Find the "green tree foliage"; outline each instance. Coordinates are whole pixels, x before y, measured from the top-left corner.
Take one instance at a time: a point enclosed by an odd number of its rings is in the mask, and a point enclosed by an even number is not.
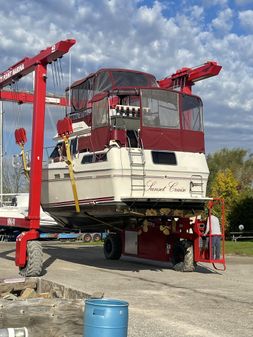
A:
[[[239,194],[238,189],[239,183],[234,176],[231,170],[230,169],[226,169],[223,171],[218,171],[213,181],[211,188],[211,193],[212,197],[220,197],[225,199],[228,205],[229,204],[230,205],[238,198]]]
[[[228,216],[230,213],[232,209],[234,204],[237,200],[239,196],[238,188],[239,184],[239,183],[234,176],[231,170],[230,169],[226,169],[223,171],[218,171],[213,180],[211,188],[211,196],[215,198],[223,198],[225,202],[225,207],[226,211],[225,216],[225,228],[227,232],[229,229]],[[219,216],[221,216],[220,211],[220,209],[216,210],[216,214],[217,212]]]
[[[238,190],[243,191],[250,189],[252,185],[253,181],[253,156],[249,154],[247,150],[241,148],[229,149],[223,148],[223,149],[207,156],[207,160],[210,172],[210,175],[208,185],[208,193],[210,193],[212,185],[216,175],[220,171],[224,171],[229,168],[239,183],[240,182],[238,186]]]
[[[210,172],[210,175],[208,183],[208,194],[212,197],[223,197],[225,201],[226,216],[225,220],[226,224],[226,230],[236,230],[235,226],[237,226],[241,223],[243,223],[245,227],[253,229],[251,223],[252,214],[253,204],[253,156],[249,154],[247,150],[241,148],[229,149],[225,149],[225,148],[207,156],[207,160]],[[242,216],[242,212],[238,210],[243,208],[243,221],[238,221]]]

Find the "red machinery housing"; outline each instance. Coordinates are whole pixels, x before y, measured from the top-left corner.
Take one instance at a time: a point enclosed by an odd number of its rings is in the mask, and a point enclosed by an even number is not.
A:
[[[223,265],[223,270],[226,270],[224,243],[225,236],[224,225],[224,199],[214,199],[208,202],[208,213],[207,219],[194,219],[180,218],[176,221],[166,222],[161,221],[157,224],[154,222],[147,223],[146,229],[132,230],[126,230],[121,233],[121,241],[123,244],[122,251],[124,255],[146,259],[150,259],[164,262],[171,261],[177,266],[178,270],[185,271],[190,271],[194,270],[194,266],[192,262],[212,263],[215,269],[220,269],[215,265]],[[221,210],[221,221],[220,225],[221,229],[220,241],[221,243],[220,258],[218,259],[212,256],[212,246],[213,237],[211,221],[209,233],[205,236],[206,224],[208,218],[211,219],[212,209],[218,206]],[[187,242],[193,242],[193,246],[187,244]]]

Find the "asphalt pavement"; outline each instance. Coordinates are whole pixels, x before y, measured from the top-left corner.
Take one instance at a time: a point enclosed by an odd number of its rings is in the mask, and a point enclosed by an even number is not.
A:
[[[45,258],[43,278],[53,281],[89,294],[96,292],[103,292],[105,297],[126,300],[129,304],[129,330],[128,337],[195,337],[199,336],[208,337],[253,337],[253,258],[249,257],[227,256],[227,271],[216,271],[208,265],[199,264],[195,272],[182,273],[169,269],[163,264],[150,264],[129,260],[125,258],[118,261],[109,261],[104,259],[102,247],[89,247],[75,243],[71,244],[45,242],[43,246]],[[15,249],[15,243],[0,243],[0,278],[18,277],[18,270],[14,263]]]

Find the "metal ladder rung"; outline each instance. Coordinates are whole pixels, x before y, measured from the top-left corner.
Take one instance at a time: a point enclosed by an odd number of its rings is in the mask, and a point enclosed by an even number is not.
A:
[[[137,156],[142,156],[143,155],[141,151],[136,152],[134,151],[129,151],[129,153],[134,155]]]
[[[131,147],[131,143],[129,141],[129,148],[128,150],[130,163],[131,175],[131,194],[135,191],[141,191],[144,195],[145,189],[145,169],[144,171],[145,163],[145,159],[143,149],[142,147],[134,148]],[[140,139],[139,139],[138,143],[140,147],[142,143]]]
[[[132,190],[137,191],[135,190],[142,191],[143,191],[143,187],[145,186],[142,185],[132,185]]]
[[[144,165],[145,164],[139,163],[135,163],[131,162],[131,166],[139,167],[143,167]]]

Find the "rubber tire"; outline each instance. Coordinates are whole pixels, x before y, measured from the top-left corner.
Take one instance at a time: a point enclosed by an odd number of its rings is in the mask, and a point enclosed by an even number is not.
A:
[[[104,242],[104,254],[106,259],[112,260],[116,260],[120,259],[122,252],[122,244],[120,236],[117,234],[111,234],[107,236]]]
[[[186,272],[190,272],[194,271],[196,267],[196,263],[194,262],[193,243],[190,241],[183,240],[175,244],[174,253],[174,265],[173,269],[177,271]]]
[[[101,235],[99,233],[95,233],[93,236],[93,241],[96,242],[101,241]]]
[[[85,234],[83,234],[82,239],[83,242],[88,243],[92,241],[92,237],[91,234],[87,233]]]
[[[43,266],[43,253],[41,243],[37,241],[32,240],[27,242],[27,262],[25,266],[26,267],[20,267],[19,269],[19,273],[21,276],[28,277],[33,277],[40,276],[42,272]]]

